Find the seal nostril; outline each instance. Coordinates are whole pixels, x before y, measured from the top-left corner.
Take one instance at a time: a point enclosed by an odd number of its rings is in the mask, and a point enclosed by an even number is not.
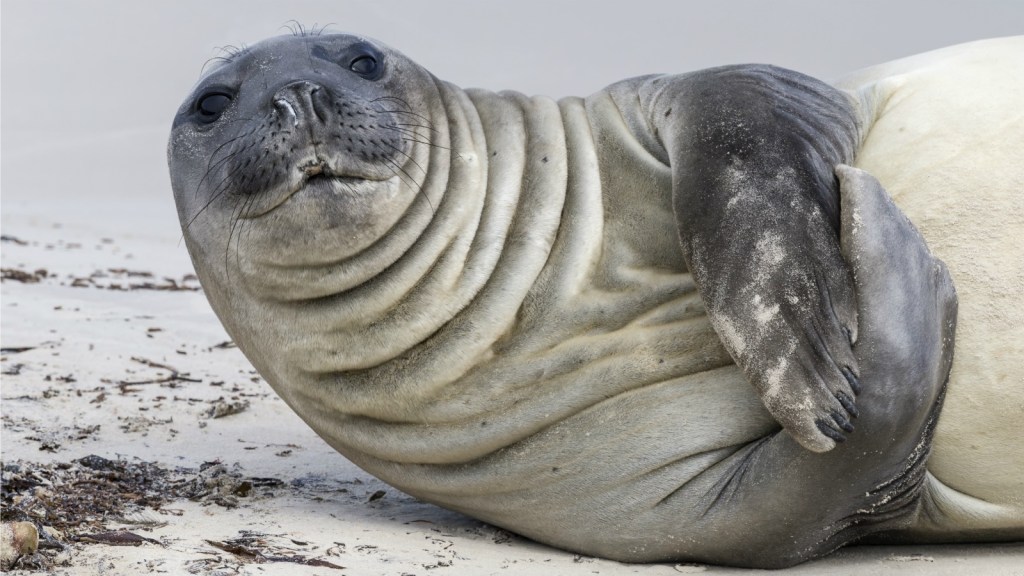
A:
[[[288,101],[284,99],[278,99],[274,101],[275,106],[282,109],[289,114],[292,118],[293,127],[298,125],[298,119],[294,109]]]
[[[280,88],[274,96],[273,105],[292,117],[294,126],[314,119],[320,122],[325,121],[324,108],[329,106],[327,92],[321,85],[305,80],[299,80],[290,83]]]

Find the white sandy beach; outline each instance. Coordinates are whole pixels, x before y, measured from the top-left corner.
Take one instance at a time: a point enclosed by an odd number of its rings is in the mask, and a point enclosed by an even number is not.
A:
[[[75,486],[52,482],[73,472],[96,472],[75,461],[93,454],[126,465],[153,464],[180,482],[207,482],[206,493],[84,519],[80,529],[66,529],[45,549],[46,568],[11,572],[71,575],[198,574],[511,575],[745,574],[751,571],[687,564],[631,565],[584,557],[543,546],[474,520],[421,502],[383,484],[334,452],[278,399],[229,340],[203,296],[182,241],[166,169],[165,142],[171,117],[215,46],[253,41],[278,33],[286,20],[325,24],[378,37],[428,65],[440,76],[464,84],[553,94],[587,93],[626,76],[756,59],[794,67],[828,78],[871,63],[956,42],[1007,34],[1024,19],[1024,7],[974,2],[958,22],[955,11],[935,9],[931,35],[886,40],[900,26],[886,21],[868,50],[857,53],[855,31],[835,32],[828,50],[814,50],[827,35],[818,28],[801,40],[789,27],[846,18],[853,29],[871,18],[839,11],[807,13],[812,3],[783,2],[771,24],[765,14],[715,8],[679,28],[693,36],[680,39],[658,18],[655,35],[632,29],[612,35],[623,23],[617,6],[598,9],[586,25],[573,16],[580,9],[531,2],[493,16],[467,2],[432,10],[410,3],[305,2],[290,7],[268,2],[240,3],[18,2],[5,0],[2,9],[2,291],[0,295],[2,394],[2,460],[5,478],[35,478],[36,486],[16,485],[18,502],[38,526],[57,526],[69,519],[46,517],[43,503],[74,497]],[[984,574],[1024,576],[1024,544],[849,548],[782,574]],[[122,529],[148,540],[137,546],[88,541],[81,535]],[[915,11],[905,7],[889,12],[904,27],[915,24]],[[90,476],[97,487],[122,480],[101,474]],[[634,14],[654,12],[657,5],[630,3]],[[134,502],[138,493],[109,492]],[[733,39],[743,32],[749,42],[738,47]],[[668,50],[689,54],[672,60]]]

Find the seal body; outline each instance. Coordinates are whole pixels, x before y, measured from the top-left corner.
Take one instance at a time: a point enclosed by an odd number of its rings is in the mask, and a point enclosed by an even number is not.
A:
[[[1019,364],[1024,355],[1024,310],[1014,303],[1024,287],[1024,176],[1020,150],[1024,150],[1024,116],[1014,111],[1024,95],[1024,39],[1018,37],[970,43],[900,60],[851,74],[836,84],[860,98],[864,125],[870,127],[855,164],[876,176],[925,237],[934,253],[949,265],[959,299],[956,357],[928,468],[927,513],[921,515],[913,534],[922,540],[953,541],[1003,533],[1014,539],[1024,538],[1024,441],[1018,421],[1024,407],[1024,375]]]
[[[845,93],[799,75],[763,66],[627,80],[588,98],[551,99],[456,88],[379,43],[342,35],[278,38],[256,45],[205,76],[179,111],[169,143],[171,174],[186,241],[211,303],[233,339],[273,387],[321,436],[355,463],[409,493],[564,548],[625,560],[691,559],[741,565],[788,566],[870,533],[929,539],[1020,537],[1021,489],[1011,477],[979,494],[924,472],[951,358],[957,301],[945,272],[869,173],[890,174],[867,162],[890,149],[875,144],[890,70],[849,80]],[[908,187],[926,206],[932,193],[913,180]],[[993,468],[1022,465],[1011,450]],[[944,191],[963,203],[965,182]],[[971,395],[953,378],[951,399]],[[979,502],[996,494],[998,514]],[[933,155],[906,161],[927,167]]]

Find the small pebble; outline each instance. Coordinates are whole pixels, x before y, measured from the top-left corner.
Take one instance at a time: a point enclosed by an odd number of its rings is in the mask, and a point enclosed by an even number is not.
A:
[[[38,533],[36,528],[31,522],[5,522],[0,525],[0,569],[6,570],[10,568],[19,557],[35,553],[38,548]]]

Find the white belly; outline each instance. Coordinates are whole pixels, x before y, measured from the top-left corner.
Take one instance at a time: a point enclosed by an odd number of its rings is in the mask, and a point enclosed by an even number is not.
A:
[[[944,519],[922,530],[983,529],[1024,525],[1024,318],[1024,58],[1024,36],[966,44],[889,63],[856,73],[837,84],[874,102],[864,113],[875,118],[855,164],[877,177],[926,238],[933,252],[948,265],[958,292],[959,310],[954,363],[930,462],[932,500]]]

